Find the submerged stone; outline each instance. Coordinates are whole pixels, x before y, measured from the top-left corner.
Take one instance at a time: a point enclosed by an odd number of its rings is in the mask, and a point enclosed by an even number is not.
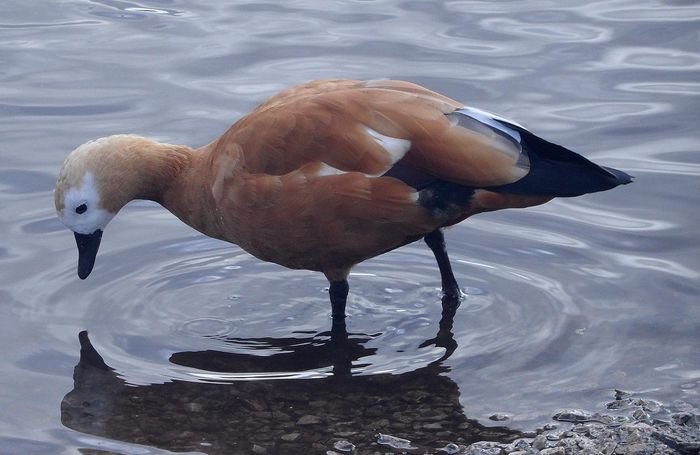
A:
[[[448,443],[446,446],[437,449],[437,453],[440,454],[452,455],[456,454],[460,451],[460,447],[456,444],[452,443]]]
[[[355,445],[346,440],[339,440],[334,443],[334,449],[339,451],[342,452],[348,453],[352,452],[355,448]]]
[[[267,449],[265,447],[255,444],[254,444],[252,448],[253,453],[262,455],[268,453]]]
[[[298,419],[297,424],[298,425],[308,425],[317,424],[321,422],[321,420],[319,417],[312,415],[305,415]]]
[[[281,439],[288,442],[292,442],[297,440],[300,436],[300,433],[296,432],[291,433],[285,434],[281,436]]]
[[[406,439],[401,438],[386,434],[379,433],[377,436],[377,443],[388,446],[392,448],[399,449],[416,449],[411,445],[411,441]]]
[[[504,445],[499,443],[486,441],[477,442],[469,446],[464,453],[466,455],[500,455],[505,452]]]
[[[698,425],[697,416],[690,412],[679,412],[671,415],[672,421],[678,425],[690,426]]]
[[[532,448],[536,449],[537,450],[541,450],[545,448],[547,440],[545,436],[540,434],[541,435],[537,435],[532,443]]]

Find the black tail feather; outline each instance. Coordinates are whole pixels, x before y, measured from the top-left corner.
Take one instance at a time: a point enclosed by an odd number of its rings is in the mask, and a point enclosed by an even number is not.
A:
[[[558,197],[572,197],[594,192],[604,191],[632,181],[632,177],[624,172],[616,169],[599,166],[580,155],[559,145],[547,141],[522,128],[509,124],[521,134],[521,144],[530,161],[530,169],[527,175],[514,183],[486,188],[491,191],[506,193],[538,195],[548,195]]]

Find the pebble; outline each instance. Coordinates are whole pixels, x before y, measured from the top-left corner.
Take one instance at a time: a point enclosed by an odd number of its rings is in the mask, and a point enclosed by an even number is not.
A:
[[[199,403],[191,402],[185,404],[186,409],[191,412],[201,412],[203,408],[201,404]]]
[[[636,420],[641,421],[645,421],[649,420],[650,416],[647,412],[644,411],[644,409],[638,409],[633,412],[632,417]]]
[[[312,415],[305,415],[298,419],[297,424],[298,425],[308,425],[317,424],[321,422],[321,420],[319,417]]]
[[[509,419],[509,416],[505,414],[501,413],[495,413],[489,417],[490,420],[495,421],[504,421]]]
[[[560,440],[565,439],[571,438],[576,436],[576,434],[572,431],[565,431],[561,433],[560,432],[559,438]]]
[[[545,448],[547,440],[545,436],[540,434],[541,435],[537,435],[532,443],[532,448],[537,450],[541,450]]]
[[[618,389],[615,389],[615,400],[620,400],[630,395],[629,393]]]
[[[566,455],[566,452],[564,448],[560,447],[555,447],[553,448],[548,448],[544,449],[539,452],[539,455]]]
[[[582,426],[577,426],[572,429],[573,432],[579,435],[586,435],[590,434],[590,427],[588,426],[580,425]]]
[[[352,452],[355,448],[355,445],[346,440],[339,440],[334,443],[334,449],[339,451],[342,452],[348,453]]]
[[[429,423],[422,425],[423,430],[424,429],[431,430],[438,430],[443,428],[442,424],[438,422],[432,422],[434,423]]]
[[[654,400],[646,399],[638,399],[633,401],[633,405],[640,406],[643,410],[651,412],[657,412],[660,408],[662,404]]]
[[[530,442],[524,439],[520,439],[513,442],[509,445],[509,448],[505,449],[508,451],[512,446],[512,450],[519,451],[528,451],[531,447]]]
[[[499,443],[486,441],[481,441],[470,445],[463,454],[466,455],[501,455],[504,450],[503,445]]]
[[[606,404],[607,409],[614,410],[618,409],[622,409],[631,405],[632,403],[632,399],[628,398],[623,398],[625,399],[621,399],[610,402]]]
[[[556,413],[553,417],[554,420],[565,422],[574,422],[572,423],[590,421],[593,415],[583,410],[571,409],[573,410],[567,410]]]
[[[560,411],[554,415],[553,419],[562,422],[569,422],[568,427],[557,431],[553,424],[545,425],[541,431],[547,431],[547,434],[538,434],[529,440],[521,438],[509,444],[489,442],[479,442],[471,445],[462,453],[469,455],[586,455],[594,454],[607,455],[655,455],[700,454],[700,419],[695,409],[690,410],[684,405],[684,410],[673,413],[663,403],[643,398],[632,398],[632,394],[616,390],[616,400],[606,405],[607,409],[616,411],[615,416],[574,409]],[[670,417],[669,421],[656,418],[661,417]],[[616,415],[624,410],[630,414]]]
[[[253,453],[258,454],[267,454],[267,450],[266,448],[256,444],[254,444],[252,448]]]
[[[686,425],[690,426],[695,425],[699,425],[696,417],[693,413],[687,412],[678,412],[680,413],[675,413],[671,415],[672,421],[678,425]]]
[[[299,433],[293,432],[295,433],[290,433],[282,435],[281,438],[282,440],[290,442],[296,441],[300,436],[300,433]]]
[[[406,439],[401,438],[386,434],[379,433],[377,436],[377,443],[388,446],[392,448],[399,449],[413,449],[415,448],[411,445],[411,441]]]
[[[441,448],[437,449],[437,453],[439,454],[454,455],[458,453],[461,449],[457,444],[452,443],[448,443],[447,445]]]

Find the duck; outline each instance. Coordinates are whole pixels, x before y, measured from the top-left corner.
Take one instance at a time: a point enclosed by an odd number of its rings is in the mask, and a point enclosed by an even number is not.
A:
[[[345,326],[350,269],[364,261],[422,239],[434,254],[441,279],[442,293],[454,307],[459,304],[461,293],[448,257],[443,230],[479,213],[541,205],[556,197],[573,197],[607,190],[632,182],[632,177],[623,171],[599,165],[566,148],[540,138],[516,122],[460,102],[416,84],[397,80],[333,80],[314,81],[287,88],[259,105],[212,142],[199,148],[163,143],[136,135],[118,134],[86,142],[69,153],[59,172],[54,193],[56,215],[74,234],[78,252],[78,277],[85,280],[93,269],[104,230],[121,208],[134,199],[154,200],[191,227],[207,236],[233,243],[259,259],[291,268],[322,272],[328,280],[333,328]]]

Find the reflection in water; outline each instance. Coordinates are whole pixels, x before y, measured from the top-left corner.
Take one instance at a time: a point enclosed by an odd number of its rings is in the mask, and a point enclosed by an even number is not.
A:
[[[199,373],[193,374],[198,378],[211,381],[251,379],[305,377],[294,373],[314,372],[318,378],[320,371],[327,371],[331,374],[338,376],[351,374],[352,363],[364,357],[373,355],[377,349],[363,346],[372,336],[350,334],[336,331],[317,334],[305,337],[273,338],[226,338],[224,342],[234,344],[238,350],[242,348],[255,352],[276,352],[270,355],[246,354],[213,350],[174,353],[169,359],[174,364],[214,373],[215,374]]]
[[[194,450],[212,454],[249,453],[255,444],[272,453],[305,453],[311,450],[331,449],[336,441],[348,440],[357,446],[358,451],[383,448],[376,444],[378,433],[410,439],[415,447],[434,450],[449,443],[466,444],[483,439],[509,441],[516,439],[521,433],[504,428],[487,428],[466,417],[459,401],[459,387],[445,373],[449,370],[438,361],[403,375],[381,374],[366,376],[350,375],[352,363],[374,352],[363,345],[372,337],[337,332],[304,338],[229,340],[233,342],[276,347],[281,352],[269,356],[247,355],[213,351],[175,353],[171,358],[172,362],[208,371],[245,373],[306,368],[319,369],[332,366],[333,373],[324,378],[302,380],[298,379],[239,380],[221,383],[176,381],[137,387],[129,386],[104,361],[90,343],[87,332],[79,333],[81,347],[80,360],[74,371],[74,389],[65,396],[61,404],[61,420],[66,427],[92,435],[179,451]],[[438,336],[423,343],[447,347],[444,360],[457,346],[451,332],[455,306],[447,305],[444,312]]]
[[[310,334],[305,337],[271,338],[247,338],[227,337],[220,340],[235,346],[236,351],[250,351],[254,354],[213,350],[174,353],[170,358],[170,363],[214,373],[193,373],[194,376],[203,380],[217,381],[240,380],[244,379],[287,378],[319,377],[331,375],[340,376],[349,376],[354,373],[358,374],[362,368],[371,364],[369,360],[365,363],[358,362],[361,358],[372,356],[377,352],[377,348],[369,348],[364,346],[368,341],[378,338],[381,334],[370,335],[362,334],[348,334],[344,325],[333,326],[332,331],[315,334],[308,332],[296,332]],[[443,296],[442,301],[443,310],[438,333],[435,337],[421,343],[420,348],[434,346],[445,349],[445,354],[430,364],[437,365],[449,358],[458,346],[452,331],[456,311],[460,304],[459,297]],[[326,370],[328,374],[318,374]],[[268,352],[276,352],[267,356]]]

